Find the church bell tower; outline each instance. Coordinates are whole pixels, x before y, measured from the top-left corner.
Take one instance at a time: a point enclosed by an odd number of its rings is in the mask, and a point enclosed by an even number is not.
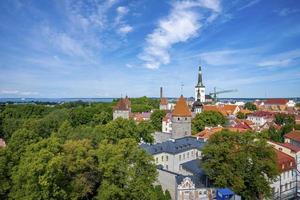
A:
[[[205,101],[205,86],[203,84],[202,77],[202,73],[201,66],[199,66],[198,75],[198,82],[196,86],[195,87],[195,101],[200,101],[202,103],[206,102]]]

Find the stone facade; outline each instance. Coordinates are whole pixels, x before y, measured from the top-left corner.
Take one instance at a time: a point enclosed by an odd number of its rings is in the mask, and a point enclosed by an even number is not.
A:
[[[172,116],[171,120],[172,124],[171,123],[172,129],[172,138],[176,139],[179,138],[189,136],[191,135],[191,125],[192,117],[186,116],[187,117]]]
[[[113,113],[113,117],[114,121],[116,118],[120,118],[129,119],[130,113],[130,111],[128,110],[115,110]]]

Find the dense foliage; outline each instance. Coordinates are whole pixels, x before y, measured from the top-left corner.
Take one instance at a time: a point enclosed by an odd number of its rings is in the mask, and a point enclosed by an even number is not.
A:
[[[213,127],[219,125],[223,125],[226,123],[226,119],[220,112],[214,111],[203,111],[203,112],[196,114],[192,121],[192,131],[194,134],[199,132],[200,131],[204,130],[205,127]]]
[[[152,125],[155,131],[161,131],[162,129],[162,121],[166,114],[167,113],[163,110],[156,110],[151,114],[150,118]]]
[[[246,115],[242,112],[238,112],[236,116],[238,119],[245,119],[246,117]]]
[[[0,199],[99,199],[103,200],[118,199],[161,199],[166,200],[170,199],[168,192],[163,192],[161,188],[154,185],[157,175],[152,156],[145,153],[138,145],[139,141],[153,142],[151,133],[154,129],[151,122],[142,122],[138,124],[131,120],[119,119],[112,121],[112,108],[115,103],[95,103],[73,102],[57,105],[11,105],[1,106],[0,121],[0,136],[5,138],[8,147],[0,149]]]
[[[275,119],[274,122],[279,125],[281,126],[279,127],[281,128],[277,129],[273,126],[272,126],[267,130],[263,132],[263,135],[267,138],[272,140],[276,142],[284,142],[284,136],[285,134],[290,132],[294,129],[297,129],[297,126],[295,122],[295,117],[292,115],[280,113],[279,113],[275,115]]]
[[[244,108],[252,111],[257,110],[257,109],[256,105],[251,102],[247,102],[246,104],[245,102]]]
[[[246,133],[242,134],[225,130],[213,135],[209,140],[203,151],[203,163],[202,165],[208,175],[216,187],[231,187],[235,192],[243,197],[243,199],[266,199],[271,196],[271,191],[270,184],[279,175],[276,163],[276,157],[273,148],[267,145],[266,140],[256,137],[254,133]]]

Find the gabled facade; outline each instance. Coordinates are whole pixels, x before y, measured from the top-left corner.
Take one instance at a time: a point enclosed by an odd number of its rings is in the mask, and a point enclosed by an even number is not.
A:
[[[128,97],[126,96],[125,98],[121,98],[118,102],[116,106],[114,107],[113,112],[113,118],[114,120],[118,118],[130,119],[129,118],[131,113],[131,103]]]

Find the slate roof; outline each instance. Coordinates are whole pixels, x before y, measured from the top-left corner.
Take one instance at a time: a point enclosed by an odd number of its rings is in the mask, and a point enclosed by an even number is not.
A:
[[[201,162],[201,160],[199,159],[194,159],[196,160],[192,160],[181,164],[183,169],[185,169],[185,170],[190,172],[195,175],[203,175],[204,173],[202,169],[200,168]]]
[[[200,140],[196,140],[198,139],[194,137],[185,137],[183,138],[179,138],[172,141],[171,140],[164,142],[151,145],[149,144],[141,144],[140,147],[150,154],[153,155],[161,153],[177,154],[183,152],[193,149],[202,149],[204,146],[205,144],[206,143]]]

